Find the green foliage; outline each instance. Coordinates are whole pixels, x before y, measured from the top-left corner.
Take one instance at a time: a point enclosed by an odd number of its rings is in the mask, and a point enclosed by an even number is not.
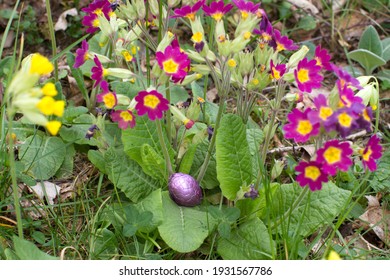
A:
[[[222,118],[220,127],[218,131],[216,142],[216,158],[217,176],[221,189],[223,195],[229,199],[234,200],[238,191],[240,190],[241,186],[245,186],[250,184],[252,180],[252,162],[246,137],[246,130],[244,124],[239,116],[231,114],[227,114]]]
[[[47,254],[42,251],[33,243],[17,236],[13,236],[14,251],[15,249],[14,256],[15,256],[20,260],[58,260],[58,258]]]
[[[380,192],[385,194],[389,194],[390,192],[390,183],[389,185],[390,179],[390,151],[388,148],[388,150],[384,152],[378,164],[378,168],[372,175],[370,179],[370,185],[376,192]]]
[[[374,70],[380,66],[385,65],[389,58],[387,46],[383,46],[386,42],[382,42],[376,30],[373,26],[368,26],[362,35],[359,42],[358,49],[348,53],[348,57],[353,60],[357,61],[366,70],[366,74],[370,75]]]

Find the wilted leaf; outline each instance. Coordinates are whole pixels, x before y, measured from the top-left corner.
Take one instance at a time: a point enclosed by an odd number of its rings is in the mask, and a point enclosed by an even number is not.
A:
[[[67,10],[62,13],[61,14],[58,19],[58,20],[55,25],[54,28],[55,31],[64,30],[66,30],[68,26],[68,23],[66,17],[69,16],[75,16],[79,13],[78,12],[76,8],[72,8],[72,9]]]
[[[54,200],[59,193],[61,188],[57,185],[48,181],[42,181],[35,185],[30,187],[41,200],[43,200],[47,198],[49,204],[52,205],[54,204]]]

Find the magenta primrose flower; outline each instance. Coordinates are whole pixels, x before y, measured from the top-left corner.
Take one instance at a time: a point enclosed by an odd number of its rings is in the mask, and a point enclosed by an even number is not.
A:
[[[241,16],[244,20],[248,17],[250,13],[256,13],[256,12],[260,6],[260,3],[256,4],[250,1],[240,0],[232,0],[232,1],[240,11],[241,12]]]
[[[206,15],[211,16],[214,20],[219,21],[222,19],[224,15],[230,11],[233,7],[233,5],[231,4],[227,4],[225,7],[225,4],[223,0],[219,1],[213,2],[211,2],[210,5],[211,6],[203,5],[203,11],[204,11]]]
[[[161,119],[163,116],[163,112],[169,110],[169,104],[168,100],[163,97],[160,93],[155,90],[149,91],[151,92],[145,91],[140,91],[135,98],[137,102],[135,108],[137,111],[137,115],[141,116],[147,113],[150,120]]]
[[[195,19],[195,16],[199,9],[204,5],[205,1],[206,0],[201,0],[192,6],[186,5],[174,10],[174,15],[170,17],[175,18],[182,17],[186,17],[192,21],[196,20]]]
[[[289,123],[283,126],[284,135],[286,139],[293,139],[297,142],[306,142],[312,136],[318,135],[319,133],[320,123],[313,124],[308,118],[308,114],[313,110],[308,108],[303,112],[295,108],[287,116]]]
[[[357,122],[359,115],[354,112],[353,108],[349,108],[345,107],[339,109],[333,113],[325,124],[325,127],[326,131],[336,130],[340,135],[344,138],[351,134],[355,129],[359,128],[359,126]]]
[[[367,168],[371,171],[375,171],[377,168],[377,160],[381,158],[382,154],[382,147],[380,144],[380,139],[377,135],[373,135],[369,140],[367,144],[366,143],[366,148],[360,150],[359,153],[361,154],[362,158],[363,165],[367,170]]]
[[[285,74],[286,70],[286,65],[284,64],[279,64],[275,65],[273,64],[273,60],[271,59],[270,63],[270,67],[271,75],[273,79],[278,80]]]
[[[331,57],[326,49],[322,49],[320,45],[318,45],[315,50],[314,59],[315,59],[317,63],[315,64],[317,65],[326,70],[327,70],[331,71],[332,69],[330,62]]]
[[[261,20],[259,24],[259,29],[254,29],[253,32],[255,34],[260,35],[260,38],[262,42],[267,43],[272,41],[274,35],[273,34],[273,28],[271,23],[268,18],[268,17],[263,9],[259,9],[262,16]]]
[[[316,60],[312,60],[308,61],[308,60],[309,59],[305,58],[304,59],[298,62],[297,69],[294,70],[294,73],[295,79],[298,85],[299,90],[310,93],[311,92],[313,88],[319,88],[321,87],[321,83],[323,79],[323,76],[318,73],[321,69],[321,67],[317,65],[316,64]]]
[[[354,105],[357,109],[359,106],[360,110],[359,111],[363,110],[364,106],[362,98],[355,96],[354,92],[350,87],[346,86],[342,87],[341,83],[339,81],[336,83],[338,88],[340,100],[339,101],[339,107],[350,107]],[[361,105],[356,105],[359,104]]]
[[[118,127],[122,129],[127,129],[128,127],[133,128],[135,125],[135,117],[132,111],[128,110],[116,110],[110,113],[112,114],[110,114],[112,121],[113,121],[118,123]]]
[[[360,128],[364,129],[368,132],[371,132],[372,130],[372,123],[373,115],[372,108],[370,107],[365,107],[359,116],[357,122]]]
[[[317,157],[316,161],[322,163],[322,170],[327,173],[331,175],[336,175],[338,169],[343,171],[347,171],[352,164],[352,160],[350,156],[352,155],[353,151],[349,142],[340,142],[337,140],[330,140],[324,144],[324,146],[317,151]]]
[[[339,88],[343,89],[346,87],[354,87],[359,90],[363,88],[362,87],[357,79],[353,77],[346,71],[331,63],[332,64],[330,64],[333,71],[338,78],[337,82],[336,82],[339,87]]]
[[[313,111],[309,112],[308,117],[311,123],[315,124],[316,123],[325,123],[333,113],[333,109],[329,106],[328,101],[328,99],[323,94],[319,94],[313,101],[316,108],[316,110],[311,110]]]
[[[82,21],[82,24],[87,27],[86,33],[93,33],[99,30],[99,26],[100,24],[98,18],[99,15],[103,15],[108,19],[109,19],[109,15],[114,11],[112,11],[110,2],[107,0],[95,0],[87,7],[82,9],[82,11],[86,13]]]
[[[167,75],[171,76],[173,81],[177,83],[181,82],[185,77],[187,75],[187,71],[190,65],[190,60],[188,57],[188,55],[181,51],[179,46],[175,43],[173,43],[165,49],[163,53],[162,51],[156,53],[156,59],[160,67]]]
[[[295,45],[293,41],[286,36],[282,36],[279,30],[275,29],[273,31],[273,36],[274,34],[273,41],[269,43],[274,49],[280,52],[280,51],[287,50],[294,50],[298,49],[298,45]]]
[[[98,86],[102,81],[105,76],[107,75],[107,71],[102,65],[99,59],[98,59],[96,55],[94,58],[95,65],[91,70],[92,74],[91,75],[91,79],[95,80],[94,87]]]
[[[100,85],[103,90],[104,91],[96,96],[98,102],[103,102],[105,105],[107,109],[113,109],[117,104],[117,97],[115,92],[111,92],[109,89],[109,84],[105,81],[103,80]]]
[[[307,185],[308,185],[311,191],[321,190],[322,186],[322,183],[327,182],[328,182],[328,174],[324,172],[322,166],[319,162],[315,161],[311,161],[307,162],[302,161],[295,167],[295,171],[299,173],[297,177],[296,176],[296,180],[302,188],[303,187]]]
[[[84,64],[89,58],[88,54],[89,46],[86,40],[83,40],[82,42],[82,46],[76,50],[75,62],[73,66],[74,68],[78,68]]]

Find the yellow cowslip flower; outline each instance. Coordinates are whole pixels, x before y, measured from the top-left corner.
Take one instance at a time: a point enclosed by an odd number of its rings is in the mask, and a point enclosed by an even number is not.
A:
[[[36,105],[40,112],[45,115],[52,115],[54,112],[54,105],[56,101],[50,96],[44,96]]]
[[[339,254],[336,252],[332,250],[331,250],[327,258],[327,260],[342,260]]]
[[[43,95],[48,96],[49,96],[53,97],[57,95],[58,93],[54,84],[50,82],[47,83],[43,86],[41,90],[42,90]]]
[[[54,120],[52,121],[48,121],[46,125],[46,129],[48,130],[51,135],[57,135],[58,132],[62,124],[61,123],[61,122]]]
[[[32,55],[29,73],[31,74],[46,75],[50,74],[54,69],[54,67],[52,63],[44,56],[38,53],[36,53]]]
[[[55,116],[62,117],[64,112],[65,105],[65,101],[61,100],[57,101],[55,101],[53,109],[53,113]]]

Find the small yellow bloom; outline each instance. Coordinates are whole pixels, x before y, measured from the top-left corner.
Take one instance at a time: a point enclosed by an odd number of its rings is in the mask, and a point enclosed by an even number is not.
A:
[[[50,96],[44,96],[36,105],[40,112],[44,114],[45,115],[52,115],[54,112],[54,108],[55,100]]]
[[[62,117],[64,112],[65,105],[65,101],[61,100],[57,101],[55,101],[53,108],[53,113],[55,116]]]
[[[237,64],[235,60],[233,59],[229,59],[228,62],[227,61],[229,67],[234,68],[238,65]]]
[[[46,84],[42,87],[42,91],[43,95],[48,96],[49,96],[53,97],[57,95],[58,93],[54,84],[50,82]]]
[[[342,260],[339,254],[336,252],[332,250],[331,252],[330,250],[329,256],[328,254],[327,260]]]
[[[54,120],[53,121],[49,121],[46,125],[47,130],[48,130],[51,135],[57,135],[58,132],[61,126],[61,122]]]
[[[53,71],[54,67],[52,63],[44,56],[38,53],[35,54],[34,53],[31,59],[30,72],[30,74],[32,74],[47,75]]]

